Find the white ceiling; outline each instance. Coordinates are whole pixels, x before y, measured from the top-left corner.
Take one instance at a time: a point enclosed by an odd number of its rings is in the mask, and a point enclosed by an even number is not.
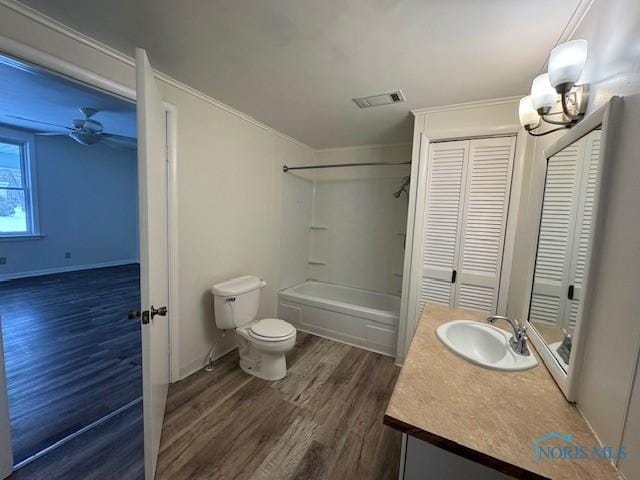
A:
[[[180,2],[173,0],[111,0],[107,1],[47,0],[22,0],[26,4],[131,56],[137,45],[146,48],[156,68],[313,147],[318,148],[411,141],[411,109],[520,94],[527,91],[581,0],[219,0]],[[402,89],[408,101],[402,104],[359,110],[351,98]]]
[[[136,105],[42,70],[0,56],[0,124],[15,126],[38,132],[65,132],[64,126],[71,126],[72,119],[84,117],[78,110],[81,107],[90,107],[100,110],[93,118],[101,122],[106,132],[136,138]],[[8,114],[59,125],[60,127],[12,118]]]

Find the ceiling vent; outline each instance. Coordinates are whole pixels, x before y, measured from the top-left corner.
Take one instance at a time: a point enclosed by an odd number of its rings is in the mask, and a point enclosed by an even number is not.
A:
[[[387,105],[389,104],[405,102],[406,100],[402,92],[399,90],[393,92],[363,97],[354,98],[353,101],[361,108],[366,108]]]

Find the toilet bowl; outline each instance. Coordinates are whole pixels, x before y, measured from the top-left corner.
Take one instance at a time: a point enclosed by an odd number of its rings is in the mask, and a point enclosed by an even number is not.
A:
[[[253,323],[246,327],[236,328],[238,339],[240,362],[240,367],[246,372],[266,380],[278,380],[286,376],[286,359],[285,354],[291,350],[295,344],[296,336],[296,330],[290,323],[277,319],[264,319]]]
[[[267,284],[259,278],[254,276],[243,276],[213,286],[215,320],[219,329],[235,329],[239,348],[240,364],[241,369],[247,373],[262,379],[272,381],[286,377],[286,354],[295,346],[296,332],[295,327],[284,320],[269,318],[256,320],[260,290]]]

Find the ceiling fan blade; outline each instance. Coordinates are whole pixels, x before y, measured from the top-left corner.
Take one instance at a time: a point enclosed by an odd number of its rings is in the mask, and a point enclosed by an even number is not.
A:
[[[135,149],[137,146],[136,142],[122,141],[109,136],[104,136],[100,135],[103,137],[101,143],[102,143],[112,148],[116,148]],[[129,137],[122,137],[125,138],[131,138]]]
[[[116,140],[132,143],[137,143],[137,139],[135,137],[131,137],[110,133],[106,132],[102,132],[100,135],[104,137],[107,137]]]
[[[42,136],[67,136],[70,134],[66,132],[36,132],[35,135]]]
[[[7,117],[25,121],[53,126],[66,129],[68,130],[72,130],[70,127],[48,122],[36,120],[24,117],[13,115],[6,114],[5,117]]]

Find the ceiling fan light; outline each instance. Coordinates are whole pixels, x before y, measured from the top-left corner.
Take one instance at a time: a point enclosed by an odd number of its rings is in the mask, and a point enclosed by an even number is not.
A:
[[[551,84],[560,93],[566,93],[579,80],[586,63],[588,42],[583,39],[578,39],[566,42],[557,46],[551,51],[549,59],[549,79]]]
[[[522,127],[531,129],[535,128],[539,125],[540,121],[540,117],[537,111],[533,107],[531,96],[526,96],[521,99],[519,105],[519,115],[520,123]]]
[[[551,84],[549,78],[549,74],[545,73],[536,77],[533,81],[531,92],[531,99],[533,107],[539,113],[548,111],[552,107],[556,105],[558,98],[558,94]]]

